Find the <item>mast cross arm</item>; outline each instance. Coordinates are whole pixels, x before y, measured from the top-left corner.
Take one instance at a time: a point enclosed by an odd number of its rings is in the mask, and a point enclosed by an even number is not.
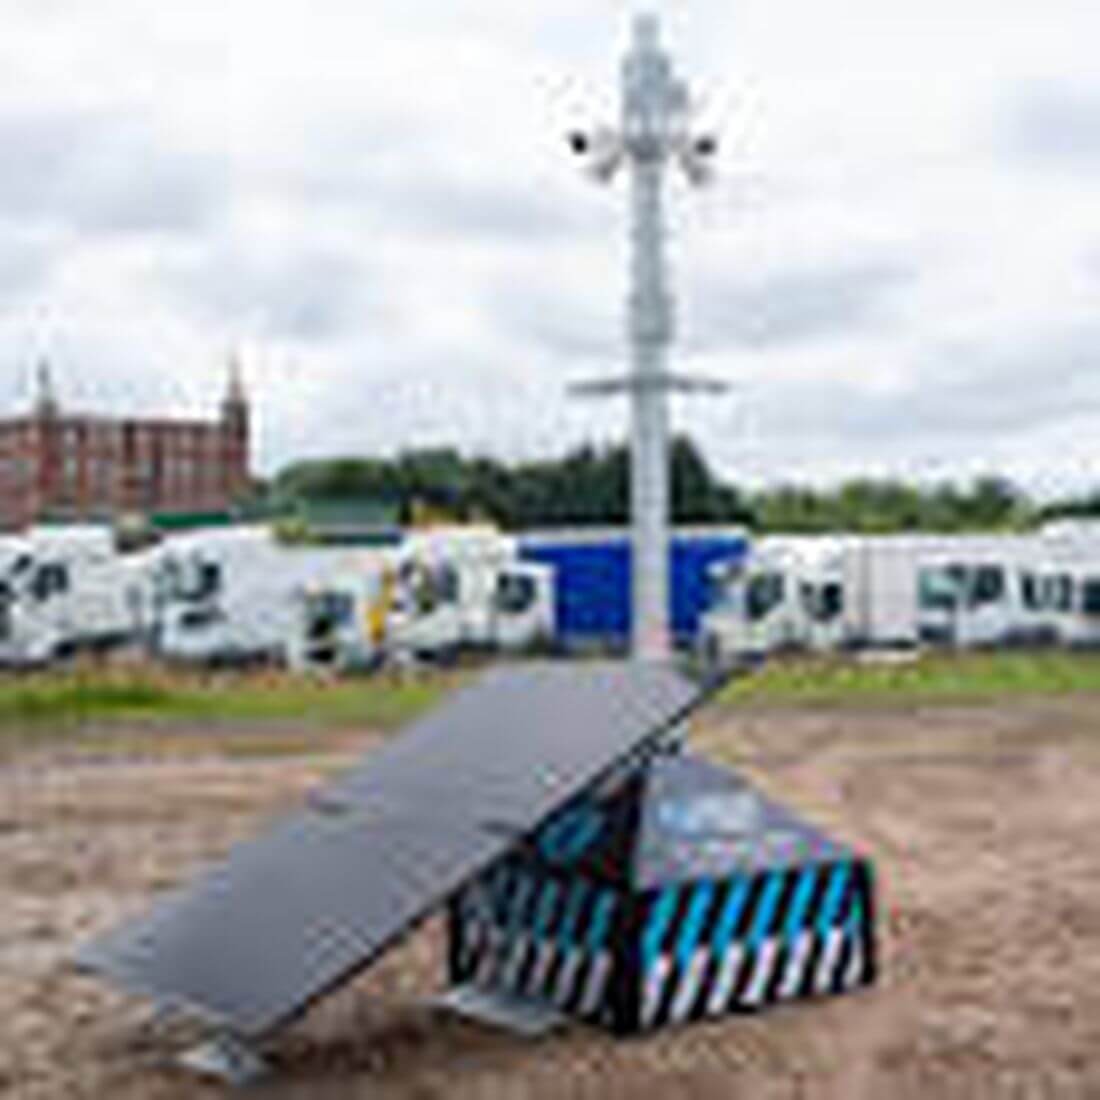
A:
[[[729,391],[729,385],[721,380],[676,373],[665,372],[659,375],[638,377],[635,373],[603,379],[586,380],[571,384],[568,388],[570,395],[589,397],[611,396],[637,392],[670,392],[717,395]]]

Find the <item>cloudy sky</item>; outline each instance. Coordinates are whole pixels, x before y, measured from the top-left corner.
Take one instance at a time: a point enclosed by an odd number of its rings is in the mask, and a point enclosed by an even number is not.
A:
[[[204,410],[220,394],[228,352],[240,347],[256,402],[259,464],[266,473],[294,457],[450,443],[507,457],[553,454],[582,439],[612,440],[626,429],[622,406],[567,399],[565,385],[621,366],[625,196],[580,179],[561,138],[570,127],[610,116],[631,5],[590,0],[418,0],[383,4],[352,0],[197,0],[182,5],[120,0],[1,0],[0,18],[0,408],[26,404],[36,358],[51,358],[63,400],[92,409]],[[690,0],[662,5],[666,35],[700,95],[700,121],[721,130],[720,180],[706,193],[676,192],[673,253],[680,289],[678,365],[728,379],[728,396],[678,400],[674,414],[723,473],[754,483],[871,473],[936,478],[1000,469],[1045,496],[1100,481],[1100,4],[1087,0]]]

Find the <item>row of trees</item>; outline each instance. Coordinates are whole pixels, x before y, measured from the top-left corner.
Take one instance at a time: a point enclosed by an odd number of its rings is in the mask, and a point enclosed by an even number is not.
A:
[[[275,499],[363,498],[391,503],[402,520],[408,521],[422,508],[460,520],[486,519],[508,529],[566,525],[622,524],[629,513],[629,454],[625,447],[582,446],[558,459],[509,464],[485,457],[466,457],[454,449],[408,451],[393,459],[342,458],[295,463],[282,471],[267,488]],[[855,479],[828,490],[788,485],[750,493],[715,476],[690,438],[677,437],[672,448],[672,510],[676,523],[736,523],[761,531],[809,532],[848,531],[875,532],[1019,529],[1056,515],[1100,516],[1100,494],[1040,508],[1008,480],[990,475],[966,485],[944,484],[924,487],[893,480]]]

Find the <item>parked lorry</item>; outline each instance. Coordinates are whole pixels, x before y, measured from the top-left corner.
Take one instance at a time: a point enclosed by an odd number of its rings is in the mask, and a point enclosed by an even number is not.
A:
[[[133,630],[133,591],[141,586],[141,561],[116,553],[112,532],[106,527],[72,525],[35,527],[0,547],[0,665],[27,666],[43,664],[83,650],[106,648],[129,641]]]
[[[553,575],[549,567],[519,561],[514,540],[490,528],[444,528],[410,534],[399,547],[379,551],[375,568],[330,575],[305,587],[299,597],[299,615],[288,655],[296,667],[361,667],[389,659],[436,658],[467,649],[516,651],[530,648],[548,640],[553,626]]]
[[[216,664],[281,663],[286,660],[288,643],[298,618],[297,597],[302,588],[329,572],[369,569],[375,552],[345,548],[284,545],[267,526],[242,526],[181,536],[165,543],[158,551],[151,593],[151,637],[153,650],[169,660]]]
[[[364,548],[285,545],[266,526],[231,528],[176,538],[159,547],[149,599],[154,649],[168,659],[208,663],[285,662],[296,668],[362,668],[400,654],[431,656],[467,647],[523,648],[543,639],[552,627],[552,580],[549,570],[519,561],[514,540],[488,528],[440,528],[410,532],[399,544]]]
[[[492,528],[458,527],[411,533],[396,552],[398,577],[387,632],[390,646],[396,650],[426,655],[457,649],[520,649],[548,640],[553,629],[553,569],[520,560],[517,540]]]
[[[1082,553],[1080,548],[1062,546],[1053,549],[1045,555],[1042,561],[1027,569],[1021,576],[1021,600],[1041,639],[1071,647],[1095,647],[1100,645],[1100,558],[1094,552]]]
[[[967,648],[1046,643],[1057,640],[1025,598],[1027,575],[1042,565],[1044,557],[1035,540],[1025,537],[980,535],[944,537],[917,561],[918,593],[918,638],[924,644]]]
[[[1100,639],[1100,623],[1091,609],[1100,599],[1100,561],[1097,548],[1051,535],[955,535],[843,536],[792,536],[761,539],[741,566],[714,573],[714,600],[704,619],[701,646],[712,660],[757,656],[788,648],[823,650],[937,645],[967,648],[1004,645],[1087,644]]]
[[[385,626],[392,572],[384,566],[375,569],[338,571],[304,583],[295,593],[294,609],[286,642],[286,658],[290,667],[298,671],[328,670],[342,672],[370,669],[382,663],[385,656]]]
[[[550,567],[554,575],[553,637],[557,645],[566,650],[627,648],[631,629],[631,596],[632,552],[629,529],[619,527],[591,527],[526,531],[517,536],[520,559]],[[712,566],[735,567],[748,553],[748,539],[742,528],[721,526],[684,526],[672,530],[669,549],[669,618],[674,641],[680,647],[691,647],[696,641],[702,617],[711,600]]]
[[[743,561],[711,568],[713,602],[704,617],[699,646],[711,661],[730,656],[749,657],[791,649],[834,649],[878,632],[901,645],[911,640],[913,629],[912,601],[904,570],[898,568],[897,554],[859,554],[846,540],[823,536],[814,538],[780,537],[761,540]],[[889,599],[872,600],[866,597],[869,586],[876,585]]]

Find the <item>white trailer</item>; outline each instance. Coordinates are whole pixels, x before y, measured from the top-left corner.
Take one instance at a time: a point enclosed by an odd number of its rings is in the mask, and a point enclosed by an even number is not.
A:
[[[1094,548],[1071,544],[1046,545],[1041,556],[1021,574],[1022,600],[1044,641],[1075,647],[1094,647],[1100,644],[1100,554]]]
[[[396,573],[383,554],[378,554],[373,561],[365,561],[355,568],[342,568],[311,579],[299,586],[294,595],[294,609],[286,642],[286,658],[289,666],[299,671],[361,671],[377,666],[385,657],[386,620],[391,602]]]
[[[967,647],[1041,642],[1061,636],[1050,615],[1029,604],[1029,575],[1051,557],[1051,550],[1034,536],[960,535],[903,535],[899,536],[834,536],[766,538],[754,547],[744,569],[719,580],[717,600],[704,619],[703,636],[708,656],[718,659],[765,654],[788,647],[821,650],[870,647],[906,647],[927,644]]]
[[[548,566],[520,561],[515,540],[488,529],[453,528],[413,533],[398,547],[378,552],[372,567],[318,578],[300,593],[298,618],[287,651],[292,664],[301,668],[361,668],[389,659],[421,658],[436,659],[465,649],[520,650],[550,638],[553,627],[553,575]]]
[[[128,641],[133,635],[132,590],[140,584],[138,564],[116,553],[112,533],[104,527],[35,527],[15,541],[7,541],[3,549],[3,578],[0,587],[0,663],[13,666],[39,665],[85,649],[101,649]]]
[[[476,566],[468,562],[451,573],[446,567],[426,589],[417,581],[410,587],[399,585],[398,594],[386,622],[385,646],[388,655],[438,658],[463,650],[522,651],[550,641],[553,630],[553,575],[549,566],[519,561],[488,567]]]
[[[1028,577],[1047,557],[1035,537],[1022,535],[959,535],[930,540],[918,559],[919,636],[923,643],[965,648],[1042,643],[1055,640],[1050,634],[1046,621],[1028,601]]]
[[[1070,567],[1072,582],[1069,611],[1058,614],[1055,630],[1058,639],[1062,644],[1073,647],[1095,648],[1100,647],[1100,563],[1094,558],[1087,563],[1077,562]]]
[[[178,537],[159,549],[153,588],[154,650],[167,659],[198,663],[284,662],[298,616],[298,592],[327,571],[348,570],[360,552],[343,548],[282,545],[268,527],[239,527]]]
[[[755,543],[745,561],[734,566],[720,565],[712,572],[712,602],[702,621],[699,643],[710,660],[716,661],[731,657],[749,657],[812,645],[813,620],[802,597],[801,586],[813,584],[823,594],[829,570],[826,563],[835,545],[829,540],[780,536]],[[821,625],[824,631],[836,616],[823,608]]]
[[[524,648],[551,637],[553,626],[552,572],[547,566],[520,561],[518,541],[491,528],[471,527],[430,530],[411,534],[396,551],[398,576],[386,632],[388,649],[423,656],[436,656],[460,649]]]

